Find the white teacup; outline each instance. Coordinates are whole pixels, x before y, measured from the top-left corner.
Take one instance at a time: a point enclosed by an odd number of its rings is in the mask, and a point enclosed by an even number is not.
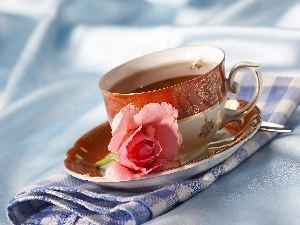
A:
[[[161,103],[166,102],[172,105],[177,109],[179,114],[178,118],[179,130],[182,133],[184,149],[180,151],[180,159],[185,162],[200,156],[207,149],[207,145],[218,130],[222,128],[228,123],[235,120],[241,120],[250,111],[254,108],[258,99],[262,84],[262,80],[259,69],[260,64],[248,62],[241,62],[235,65],[231,70],[227,79],[225,75],[224,65],[225,57],[224,51],[218,48],[209,46],[187,46],[162,51],[146,55],[127,62],[110,71],[101,78],[99,86],[103,94],[109,121],[111,122],[114,116],[125,106],[131,103],[138,108],[142,108],[146,104],[153,102]],[[256,79],[256,89],[251,101],[245,106],[236,110],[232,110],[225,107],[227,99],[228,92],[236,93],[240,87],[234,80],[236,74],[239,69],[248,69],[252,72]]]

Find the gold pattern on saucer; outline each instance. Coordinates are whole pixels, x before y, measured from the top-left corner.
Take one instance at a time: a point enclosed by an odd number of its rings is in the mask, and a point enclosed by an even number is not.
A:
[[[205,119],[205,123],[201,128],[201,130],[199,134],[198,133],[198,137],[206,137],[210,132],[213,128],[215,124],[212,120],[212,118],[209,122],[206,115]]]

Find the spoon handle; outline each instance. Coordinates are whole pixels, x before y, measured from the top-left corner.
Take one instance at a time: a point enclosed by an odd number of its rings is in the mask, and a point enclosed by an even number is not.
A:
[[[263,121],[259,129],[262,130],[268,131],[281,132],[292,132],[293,130],[294,129],[290,127],[277,124]]]

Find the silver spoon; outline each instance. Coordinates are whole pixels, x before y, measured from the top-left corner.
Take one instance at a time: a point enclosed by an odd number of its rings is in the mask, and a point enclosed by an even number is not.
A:
[[[263,121],[259,129],[262,130],[268,131],[281,132],[292,132],[293,130],[294,129],[290,127],[277,124]]]

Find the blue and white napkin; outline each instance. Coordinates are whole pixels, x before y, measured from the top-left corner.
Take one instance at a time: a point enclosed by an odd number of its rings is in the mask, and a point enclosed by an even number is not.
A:
[[[228,158],[218,165],[202,173],[190,180],[174,184],[158,189],[137,192],[133,191],[116,190],[102,187],[92,183],[74,178],[67,174],[57,174],[30,186],[17,193],[7,207],[8,217],[13,224],[115,224],[140,224],[158,216],[174,208],[180,203],[185,201],[211,185],[219,177],[233,169],[254,153],[274,137],[276,133],[259,131],[251,138],[244,145]],[[289,117],[299,104],[300,98],[300,79],[264,76],[264,87],[258,105],[262,111],[263,120],[280,124],[284,124]],[[241,85],[241,92],[236,96],[240,99],[249,99],[254,88],[253,83],[245,76]]]

